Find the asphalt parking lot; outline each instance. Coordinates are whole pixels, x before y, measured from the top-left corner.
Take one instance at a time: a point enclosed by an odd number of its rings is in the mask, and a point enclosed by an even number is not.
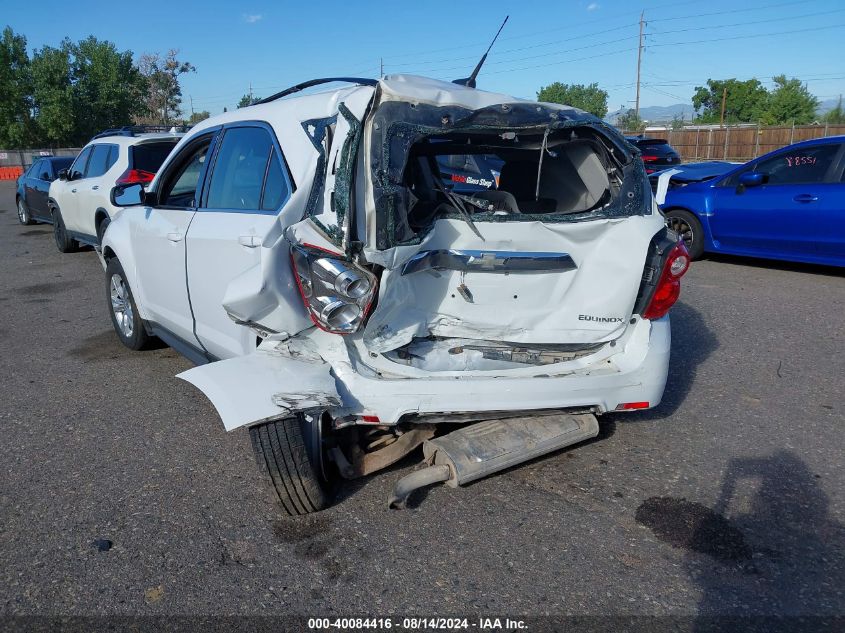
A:
[[[281,517],[256,469],[246,431],[227,434],[208,401],[192,386],[173,377],[190,364],[168,348],[133,354],[114,337],[106,308],[104,273],[93,250],[59,255],[48,225],[19,226],[15,212],[13,182],[0,184],[0,525],[0,602],[3,614],[282,614],[327,615],[358,614],[845,615],[845,415],[845,275],[833,269],[720,258],[694,263],[672,317],[673,361],[664,401],[655,411],[605,417],[599,438],[460,489],[434,488],[403,511],[387,511],[386,500],[395,480],[413,468],[415,458],[363,481],[345,485],[336,507],[297,521]]]

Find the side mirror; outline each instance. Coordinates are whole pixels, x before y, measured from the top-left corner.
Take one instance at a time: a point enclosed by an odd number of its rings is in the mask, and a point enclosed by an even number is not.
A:
[[[138,206],[144,204],[145,200],[145,191],[142,183],[135,183],[124,185],[118,185],[111,189],[110,198],[113,205],[121,207],[125,207]]]
[[[739,185],[745,187],[752,187],[759,186],[765,183],[767,179],[767,174],[756,172],[746,172],[741,174],[739,180]]]
[[[40,179],[46,181],[51,181],[51,177],[49,173],[45,171],[46,172],[42,172]]]
[[[61,180],[68,180],[68,169],[66,168],[62,168],[58,173],[58,179]]]

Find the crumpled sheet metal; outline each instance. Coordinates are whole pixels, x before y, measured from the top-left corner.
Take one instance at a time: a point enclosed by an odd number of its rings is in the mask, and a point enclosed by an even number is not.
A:
[[[218,412],[227,431],[300,412],[314,409],[323,410],[341,405],[341,401],[327,363],[311,358],[300,360],[280,352],[260,349],[249,355],[220,361],[196,367],[176,376],[191,383],[207,396]]]

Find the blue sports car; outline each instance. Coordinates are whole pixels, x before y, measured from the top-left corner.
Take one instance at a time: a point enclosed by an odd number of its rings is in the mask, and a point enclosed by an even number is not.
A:
[[[845,265],[845,135],[801,142],[772,152],[740,166],[722,163],[710,169],[699,167],[670,174],[669,170],[651,175],[652,183],[668,225],[682,235],[691,256],[696,259],[706,252],[721,253],[840,266]],[[663,188],[658,184],[663,176]]]

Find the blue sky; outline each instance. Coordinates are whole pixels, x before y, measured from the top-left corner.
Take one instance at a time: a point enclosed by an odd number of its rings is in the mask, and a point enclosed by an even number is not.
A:
[[[610,93],[609,108],[633,107],[639,13],[645,10],[646,49],[642,60],[642,106],[689,102],[695,87],[710,78],[758,78],[771,86],[771,76],[783,73],[806,80],[813,93],[826,100],[845,92],[845,4],[840,0],[764,1],[675,1],[574,0],[533,2],[464,1],[452,2],[246,1],[167,2],[148,0],[139,5],[77,0],[71,4],[48,1],[32,12],[30,3],[6,2],[0,20],[28,38],[29,49],[58,44],[65,35],[76,41],[90,34],[115,42],[120,50],[131,50],[136,54],[179,48],[181,58],[195,64],[197,72],[183,79],[184,108],[206,109],[214,114],[234,105],[252,82],[254,94],[262,96],[310,78],[335,75],[377,76],[381,57],[386,73],[409,72],[447,79],[467,76],[506,14],[511,17],[479,77],[479,87],[533,99],[539,87],[552,82],[597,83]]]

